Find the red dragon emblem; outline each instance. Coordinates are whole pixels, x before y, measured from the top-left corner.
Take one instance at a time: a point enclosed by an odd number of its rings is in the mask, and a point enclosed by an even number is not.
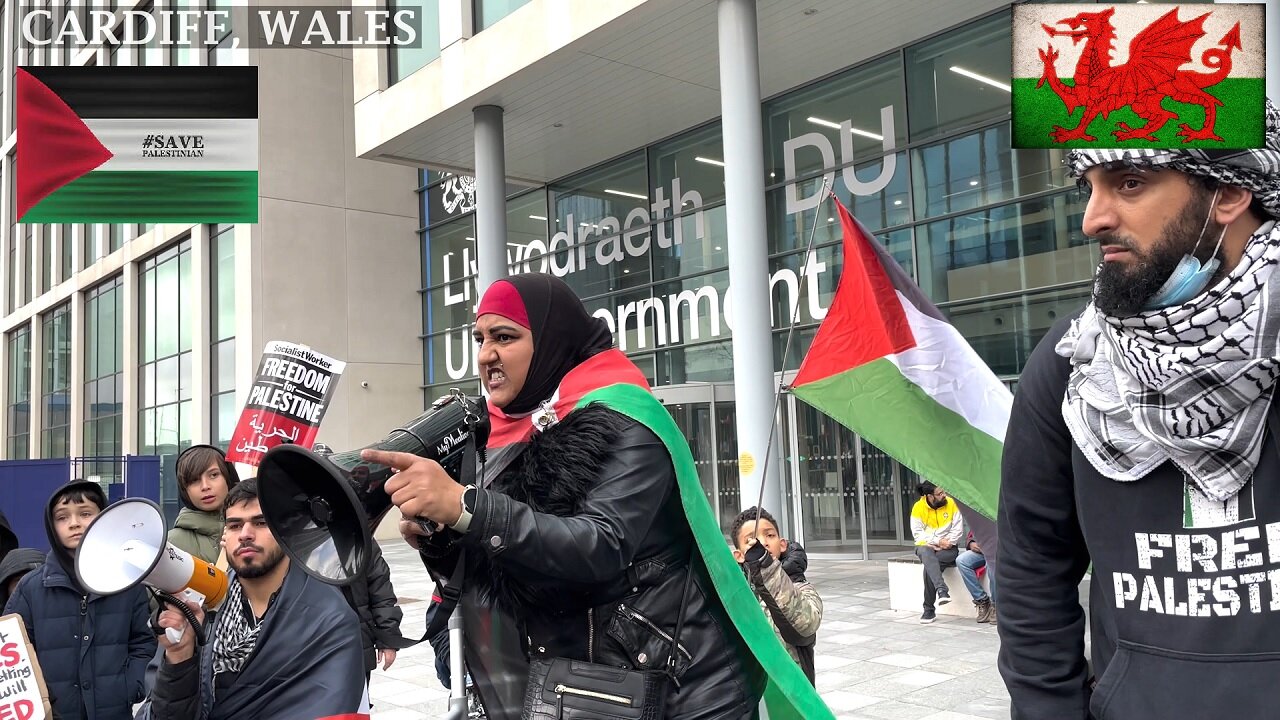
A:
[[[1073,130],[1056,125],[1050,136],[1057,144],[1075,140],[1095,141],[1086,129],[1100,113],[1105,119],[1112,112],[1128,106],[1146,123],[1133,128],[1121,120],[1112,134],[1120,141],[1135,139],[1155,140],[1154,134],[1179,115],[1161,106],[1163,99],[1202,106],[1206,120],[1199,131],[1182,122],[1178,134],[1184,143],[1199,140],[1224,141],[1215,131],[1216,108],[1223,103],[1203,89],[1223,81],[1230,73],[1232,50],[1242,50],[1239,22],[1213,47],[1204,52],[1200,61],[1214,72],[1206,73],[1179,69],[1191,61],[1192,46],[1205,35],[1203,24],[1209,12],[1189,21],[1179,21],[1176,7],[1139,32],[1131,41],[1127,63],[1112,66],[1111,59],[1116,35],[1111,20],[1115,7],[1098,12],[1086,12],[1057,22],[1067,30],[1041,24],[1050,37],[1070,37],[1074,43],[1086,42],[1073,76],[1073,85],[1063,85],[1055,66],[1059,53],[1051,46],[1038,52],[1045,68],[1037,88],[1048,82],[1054,93],[1063,101],[1069,115],[1082,106],[1085,114]]]

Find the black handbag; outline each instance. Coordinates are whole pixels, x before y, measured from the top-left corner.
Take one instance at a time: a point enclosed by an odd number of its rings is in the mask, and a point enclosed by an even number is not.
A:
[[[664,716],[668,684],[675,680],[675,665],[695,568],[690,556],[676,628],[669,647],[667,667],[663,670],[636,670],[564,658],[536,659],[531,662],[521,720],[661,720]]]

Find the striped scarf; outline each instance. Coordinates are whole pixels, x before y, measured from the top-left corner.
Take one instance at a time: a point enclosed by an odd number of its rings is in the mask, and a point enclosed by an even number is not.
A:
[[[245,614],[242,588],[238,579],[234,579],[229,584],[228,594],[222,605],[223,609],[217,620],[213,652],[214,676],[227,672],[240,673],[253,652],[257,640],[260,624],[251,621]]]
[[[1059,355],[1069,358],[1073,366],[1063,404],[1063,416],[1077,446],[1100,474],[1117,481],[1136,481],[1169,459],[1207,496],[1222,503],[1237,493],[1250,479],[1260,457],[1267,418],[1280,369],[1280,278],[1272,277],[1280,259],[1280,222],[1264,223],[1250,239],[1240,262],[1225,278],[1190,302],[1123,318],[1103,315],[1090,303],[1054,348]]]

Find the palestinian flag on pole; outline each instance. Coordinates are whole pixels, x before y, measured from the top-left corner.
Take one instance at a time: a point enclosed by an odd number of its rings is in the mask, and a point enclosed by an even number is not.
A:
[[[258,210],[257,67],[87,67],[20,67],[16,72],[16,206],[19,223],[169,223],[257,222]]]
[[[835,200],[843,231],[843,271],[833,301],[792,384],[793,394],[830,416],[987,519],[994,520],[997,510],[1003,442],[1013,395],[878,242]],[[991,562],[994,550],[993,525],[969,511],[965,516]]]

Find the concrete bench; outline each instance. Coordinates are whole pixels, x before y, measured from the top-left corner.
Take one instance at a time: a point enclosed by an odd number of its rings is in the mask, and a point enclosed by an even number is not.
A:
[[[890,596],[890,609],[897,611],[909,611],[919,613],[922,609],[924,587],[923,562],[913,553],[889,558],[887,562]],[[977,612],[958,569],[954,567],[948,567],[943,569],[943,576],[948,588],[952,602],[936,607],[938,614],[974,618]],[[985,591],[989,592],[988,576],[984,573],[980,580]]]

